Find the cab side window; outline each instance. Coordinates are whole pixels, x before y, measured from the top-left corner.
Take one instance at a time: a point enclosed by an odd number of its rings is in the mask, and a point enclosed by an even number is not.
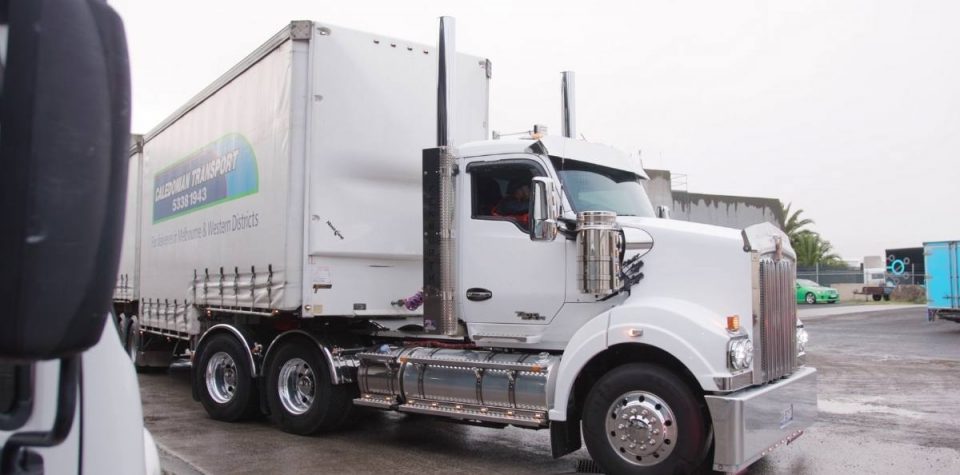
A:
[[[474,165],[468,168],[471,178],[472,202],[472,219],[501,220],[512,222],[525,232],[529,232],[529,203],[531,178],[545,175],[532,163],[522,163],[525,161],[515,161],[511,163]]]

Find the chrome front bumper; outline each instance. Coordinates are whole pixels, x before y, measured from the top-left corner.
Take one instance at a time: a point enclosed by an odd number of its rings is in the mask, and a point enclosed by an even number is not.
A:
[[[715,445],[714,470],[728,472],[738,472],[780,446],[788,444],[801,435],[804,429],[815,421],[817,414],[817,369],[800,367],[788,378],[767,385],[749,388],[731,394],[706,396],[714,429]]]

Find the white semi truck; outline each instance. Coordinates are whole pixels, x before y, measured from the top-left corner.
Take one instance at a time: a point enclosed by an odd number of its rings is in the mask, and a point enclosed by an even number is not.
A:
[[[135,144],[131,159],[126,228],[114,309],[136,366],[164,366],[176,358],[191,357],[194,395],[214,419],[233,421],[262,411],[284,430],[300,435],[336,429],[356,406],[430,415],[477,424],[550,430],[554,457],[585,446],[607,473],[692,472],[703,466],[735,472],[799,436],[816,416],[816,370],[803,365],[794,297],[795,256],[785,235],[770,224],[736,230],[656,218],[643,186],[646,176],[638,161],[608,146],[576,140],[571,74],[563,78],[564,137],[536,134],[524,139],[488,140],[488,88],[492,64],[484,58],[454,53],[451,19],[442,19],[439,48],[308,21],[294,21]]]

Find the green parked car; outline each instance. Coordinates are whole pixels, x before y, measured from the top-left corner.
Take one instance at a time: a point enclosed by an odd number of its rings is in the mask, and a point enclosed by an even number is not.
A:
[[[820,302],[835,303],[839,300],[839,295],[837,290],[830,287],[825,287],[813,281],[805,279],[796,279],[796,299],[797,303],[801,303],[814,304]]]

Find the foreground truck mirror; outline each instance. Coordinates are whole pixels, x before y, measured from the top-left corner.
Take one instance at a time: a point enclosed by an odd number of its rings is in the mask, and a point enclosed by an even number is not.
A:
[[[11,0],[0,3],[0,28],[6,29],[7,39],[0,85],[0,165],[6,182],[0,189],[0,207],[5,215],[0,230],[0,300],[6,305],[0,316],[0,359],[14,362],[70,357],[87,349],[99,341],[108,313],[120,251],[130,137],[130,94],[127,49],[121,20],[105,2],[93,0]]]
[[[657,206],[656,213],[657,217],[660,218],[666,219],[670,219],[670,208],[666,206],[660,205],[661,206]]]
[[[530,219],[531,229],[530,236],[533,241],[553,241],[558,233],[558,225],[559,207],[555,181],[545,177],[534,177],[532,181],[530,201]]]

